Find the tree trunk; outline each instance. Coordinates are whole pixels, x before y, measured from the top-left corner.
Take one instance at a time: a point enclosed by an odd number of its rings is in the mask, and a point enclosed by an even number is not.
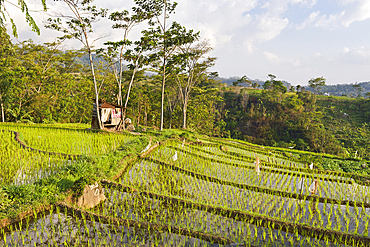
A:
[[[119,80],[118,87],[119,85],[118,94],[118,104],[121,105],[122,105],[123,101],[122,94],[122,57],[123,47],[122,47],[120,52],[120,56],[119,65],[120,66],[119,71]]]
[[[144,107],[145,121],[145,127],[147,127],[147,107],[145,103]]]
[[[164,130],[163,129],[164,111],[164,100],[165,84],[165,77],[166,69],[165,71],[166,62],[166,58],[164,58],[163,71],[162,89],[161,102],[161,112],[160,127],[160,131]]]
[[[5,118],[4,114],[3,103],[1,103],[1,108],[2,120],[3,124],[5,122]]]
[[[140,122],[141,108],[142,108],[140,104],[140,99],[138,102],[138,113],[137,122],[137,126],[139,126]]]
[[[186,128],[187,114],[187,101],[184,101],[183,108],[183,127],[181,128],[186,129],[187,127]]]
[[[170,109],[170,116],[169,125],[169,129],[173,128],[172,127],[172,112]]]
[[[4,110],[3,106],[2,97],[0,93],[0,100],[1,110],[2,122],[5,122]]]
[[[135,76],[135,75],[137,71],[137,66],[135,66],[132,76],[130,81],[128,90],[126,99],[124,107],[124,111],[122,116],[123,122],[125,119],[126,115],[126,111],[127,107],[130,94],[131,89]],[[124,121],[123,123],[123,130],[125,130],[125,126],[126,128]]]
[[[102,125],[100,116],[99,107],[99,96],[98,92],[96,79],[94,69],[92,56],[90,48],[88,48],[89,57],[90,61],[90,66],[92,74],[94,85],[95,95],[95,99],[97,115],[99,127],[99,129],[102,129]]]
[[[122,105],[122,93],[121,95],[122,87],[121,82],[119,82],[118,85],[118,95],[117,99],[118,97],[118,102],[117,103],[118,105]]]
[[[166,73],[166,55],[167,57],[166,51],[167,53],[166,44],[166,25],[167,5],[167,1],[165,1],[163,25],[163,49],[164,53],[163,60],[163,77],[162,86],[161,105],[161,112],[160,127],[160,131],[163,131],[164,113],[164,97],[165,83],[166,77],[165,79]]]

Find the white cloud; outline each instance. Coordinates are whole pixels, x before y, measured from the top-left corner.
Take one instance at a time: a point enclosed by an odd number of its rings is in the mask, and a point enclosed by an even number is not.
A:
[[[290,21],[286,18],[283,19],[278,17],[260,16],[256,16],[254,20],[249,27],[248,31],[249,31],[248,35],[245,37],[244,46],[251,52],[256,49],[256,45],[258,45],[263,42],[268,41],[279,35],[281,31],[287,27]]]
[[[301,61],[300,60],[296,60],[292,62],[293,66],[296,67],[300,67],[301,65]]]
[[[299,5],[299,7],[307,8],[311,8],[312,7],[317,3],[317,0],[270,0],[260,7],[264,9],[265,9],[272,15],[280,15],[287,11],[291,6],[295,5]]]
[[[348,10],[344,16],[340,20],[342,25],[346,27],[347,27],[356,21],[362,21],[367,19],[370,18],[370,1],[366,0],[361,0],[355,1],[351,0],[353,1],[345,1],[345,6],[348,7]]]
[[[370,64],[370,48],[366,48],[363,46],[355,48],[351,49],[350,49],[346,47],[343,50],[339,55],[339,58],[342,62],[353,65],[357,64],[368,65]]]
[[[342,8],[342,10],[338,12],[328,14],[324,13],[320,15],[320,11],[313,12],[304,20],[302,24],[296,26],[299,31],[300,30],[308,26],[319,27],[330,29],[341,27],[349,27],[353,22],[366,20],[366,19],[370,18],[370,1],[366,0],[343,0],[338,2],[338,8]]]
[[[276,55],[276,54],[269,52],[265,51],[262,53],[266,59],[270,62],[274,64],[279,65],[290,67],[299,67],[302,65],[300,60],[296,59],[288,58],[281,58]]]
[[[300,30],[305,28],[309,26],[327,28],[327,29],[331,29],[336,28],[340,26],[344,26],[341,20],[343,19],[346,14],[347,13],[344,9],[341,13],[337,14],[332,14],[328,16],[326,14],[320,15],[320,11],[312,12],[306,20],[301,24],[297,26],[297,30]]]
[[[276,55],[272,53],[266,51],[262,53],[264,54],[263,55],[270,61],[275,62],[273,63],[277,63],[281,62],[281,58],[280,60],[279,57]]]
[[[320,11],[315,11],[317,12],[312,12],[306,20],[301,24],[297,26],[297,30],[299,30],[303,29],[308,26],[312,25],[317,19],[320,13]]]
[[[317,3],[317,0],[310,0],[312,1],[308,0],[309,1],[305,0],[293,0],[291,1],[293,4],[297,4],[299,3],[306,6],[307,7],[311,8],[312,7]]]

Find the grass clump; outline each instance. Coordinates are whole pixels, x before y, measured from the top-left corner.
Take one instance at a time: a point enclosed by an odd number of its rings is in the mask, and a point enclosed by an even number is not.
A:
[[[73,197],[76,198],[80,197],[81,196],[86,185],[91,185],[97,183],[101,186],[100,181],[97,177],[93,176],[90,176],[86,177],[81,177],[73,183],[72,187],[71,188],[71,192],[73,193]]]

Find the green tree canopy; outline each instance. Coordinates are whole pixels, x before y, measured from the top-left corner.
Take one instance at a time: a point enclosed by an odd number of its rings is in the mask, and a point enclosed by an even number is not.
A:
[[[356,89],[357,95],[357,96],[361,96],[360,95],[362,91],[362,89],[361,85],[357,84],[354,84],[352,87]]]
[[[30,10],[29,10],[25,0],[18,0],[16,4],[10,3],[9,1],[1,0],[0,1],[0,26],[4,26],[5,22],[9,19],[12,25],[12,32],[15,37],[19,36],[18,35],[17,32],[17,28],[13,18],[11,14],[7,11],[6,4],[11,4],[18,7],[24,14],[25,16],[26,21],[32,29],[32,31],[36,32],[39,36],[40,34],[40,30],[33,18],[30,14]],[[42,6],[43,6],[43,10],[46,11],[46,0],[41,0]]]
[[[308,81],[310,87],[313,88],[316,95],[320,92],[320,89],[321,87],[326,85],[326,79],[323,77],[316,77],[318,78],[313,78]]]
[[[245,74],[244,76],[237,80],[232,83],[234,87],[235,86],[240,86],[244,85],[245,86],[250,86],[252,82],[251,81]]]

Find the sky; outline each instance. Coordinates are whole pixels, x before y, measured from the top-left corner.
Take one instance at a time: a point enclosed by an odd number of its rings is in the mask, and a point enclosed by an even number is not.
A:
[[[266,80],[268,74],[274,74],[278,79],[287,81],[294,85],[307,85],[309,79],[324,76],[328,85],[351,83],[370,81],[370,0],[274,0],[270,1],[258,0],[178,0],[176,12],[171,18],[189,29],[193,29],[200,32],[201,37],[209,40],[213,48],[211,56],[217,57],[216,65],[209,71],[217,71],[221,77],[241,76],[245,75],[252,79]],[[43,28],[43,23],[50,15],[65,14],[70,12],[62,1],[47,1],[48,12],[37,11],[31,13],[41,28],[41,36],[32,32],[20,10],[13,6],[9,2],[18,2],[14,0],[9,0],[6,4],[7,9],[17,24],[19,34],[18,41],[32,39],[35,43],[52,42],[61,33]],[[102,20],[95,24],[94,31],[96,35],[108,36],[95,42],[95,47],[100,47],[106,40],[117,41],[122,39],[122,32],[110,29],[111,23],[107,20]],[[130,10],[134,5],[133,0],[118,1],[114,0],[94,0],[95,5],[114,11],[126,9]],[[42,9],[40,0],[26,0],[30,10],[38,10]],[[136,27],[131,34],[132,39],[138,38],[141,30],[146,27],[142,25]],[[79,43],[70,41],[64,44],[68,48],[81,48]]]

